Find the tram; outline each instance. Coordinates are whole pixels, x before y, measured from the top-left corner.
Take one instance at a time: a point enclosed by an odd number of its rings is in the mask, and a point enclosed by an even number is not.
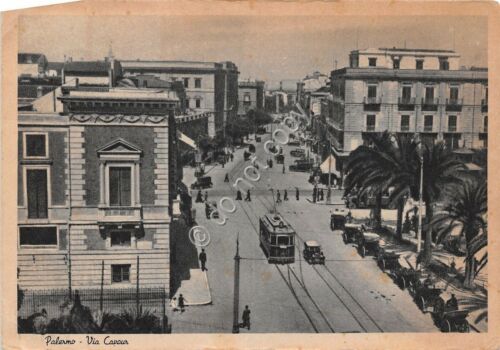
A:
[[[286,222],[282,216],[278,214],[267,214],[260,218],[260,233],[259,231],[260,244],[266,256],[269,263],[287,264],[295,262],[295,231],[288,222]]]

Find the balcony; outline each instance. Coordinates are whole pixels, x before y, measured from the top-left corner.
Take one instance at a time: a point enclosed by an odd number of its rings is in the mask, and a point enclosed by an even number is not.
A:
[[[446,99],[446,110],[449,111],[460,111],[462,110],[463,100],[464,99]]]
[[[400,130],[402,132],[409,132],[410,130],[410,126],[408,125],[401,125]]]
[[[142,219],[142,211],[141,207],[100,207],[98,211],[98,223],[139,223]]]
[[[375,125],[366,125],[366,127],[365,131],[368,132],[374,132],[376,128]]]
[[[488,99],[483,99],[482,98],[481,103],[482,112],[488,112]]]
[[[398,109],[404,111],[404,110],[408,111],[410,110],[414,110],[415,104],[415,98],[413,97],[407,98],[409,97],[399,97],[398,100]]]
[[[438,106],[439,102],[439,99],[435,98],[423,98],[421,99],[422,111],[437,111]]]
[[[433,125],[424,125],[423,132],[433,132]]]
[[[455,125],[449,125],[448,128],[448,132],[457,132],[458,130],[457,126]]]
[[[379,97],[364,97],[364,110],[367,111],[380,111],[381,98]]]

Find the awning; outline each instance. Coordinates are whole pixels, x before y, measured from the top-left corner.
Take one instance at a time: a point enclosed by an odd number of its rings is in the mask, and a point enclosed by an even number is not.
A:
[[[322,173],[327,173],[325,174],[331,173],[337,176],[338,177],[340,177],[340,173],[336,170],[336,161],[332,154],[328,156],[325,160],[320,166],[320,169]]]
[[[178,139],[194,149],[198,149],[197,148],[196,142],[186,135],[179,131],[177,131],[177,137]]]
[[[467,169],[467,170],[472,171],[483,171],[483,168],[473,163],[466,163],[465,165]]]

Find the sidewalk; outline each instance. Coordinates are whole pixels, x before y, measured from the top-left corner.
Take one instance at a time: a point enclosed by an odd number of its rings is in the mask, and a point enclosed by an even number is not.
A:
[[[465,289],[459,279],[463,274],[465,269],[464,258],[456,256],[451,253],[437,247],[433,247],[433,254],[432,259],[427,269],[437,282],[435,286],[444,290],[441,296],[445,301],[449,299],[452,293],[456,295],[460,308],[470,310],[469,315],[467,319],[472,330],[476,332],[488,332],[488,323],[483,319],[476,322],[478,318],[485,310],[484,306],[487,302],[487,272],[484,270],[477,276],[475,281],[477,286],[474,290]],[[382,236],[384,240],[384,249],[388,251],[395,251],[400,254],[400,261],[402,266],[415,268],[417,255],[416,251],[417,243],[417,239],[409,234],[403,234],[403,238],[402,242],[397,242],[390,236]],[[450,265],[454,259],[458,274],[450,274]],[[394,232],[394,228],[387,226],[389,232]]]

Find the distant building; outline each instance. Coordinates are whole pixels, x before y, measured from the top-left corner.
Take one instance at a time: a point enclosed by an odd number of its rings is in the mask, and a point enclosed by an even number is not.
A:
[[[48,62],[47,69],[47,75],[52,77],[55,76],[60,77],[62,74],[62,70],[64,66],[64,63],[62,62]]]
[[[102,87],[115,87],[118,79],[121,77],[122,73],[120,62],[111,57],[103,61],[74,61],[70,60],[64,63],[62,71],[62,83],[65,85],[76,85]]]
[[[319,72],[315,71],[311,75],[307,75],[302,81],[297,82],[297,95],[296,100],[301,106],[306,113],[317,115],[320,113],[321,105],[320,101],[331,93],[329,86],[330,82],[328,76]]]
[[[46,289],[71,287],[75,289],[100,288],[102,280],[105,288],[135,288],[138,275],[140,287],[165,287],[169,292],[170,280],[170,229],[174,215],[173,204],[176,193],[176,136],[174,111],[179,102],[174,92],[131,89],[111,89],[99,92],[71,89],[59,98],[65,107],[63,113],[18,112],[18,250],[19,286],[23,289]]]
[[[40,53],[18,53],[18,77],[35,77],[44,76],[46,72],[48,63],[47,59],[45,55]]]
[[[262,81],[247,81],[240,81],[238,84],[238,99],[239,103],[238,110],[238,115],[245,115],[250,110],[264,110],[264,87],[265,83]]]
[[[459,54],[450,50],[438,50],[384,48],[352,51],[349,57],[350,67],[331,71],[331,97],[327,102],[327,107],[319,120],[324,153],[328,153],[327,143],[331,142],[332,150],[336,160],[336,169],[341,177],[344,161],[349,153],[367,141],[367,134],[387,131],[405,134],[420,133],[423,141],[430,144],[442,139],[450,149],[487,147],[488,74],[486,69],[467,69],[459,67]]]
[[[217,132],[222,133],[228,118],[236,117],[238,106],[238,73],[237,66],[231,62],[223,62],[219,63],[211,62],[171,61],[131,61],[121,60],[124,77],[130,77],[149,74],[166,81],[180,81],[184,86],[186,93],[185,107],[197,113],[211,112],[215,114],[209,120],[209,135],[213,137]]]

